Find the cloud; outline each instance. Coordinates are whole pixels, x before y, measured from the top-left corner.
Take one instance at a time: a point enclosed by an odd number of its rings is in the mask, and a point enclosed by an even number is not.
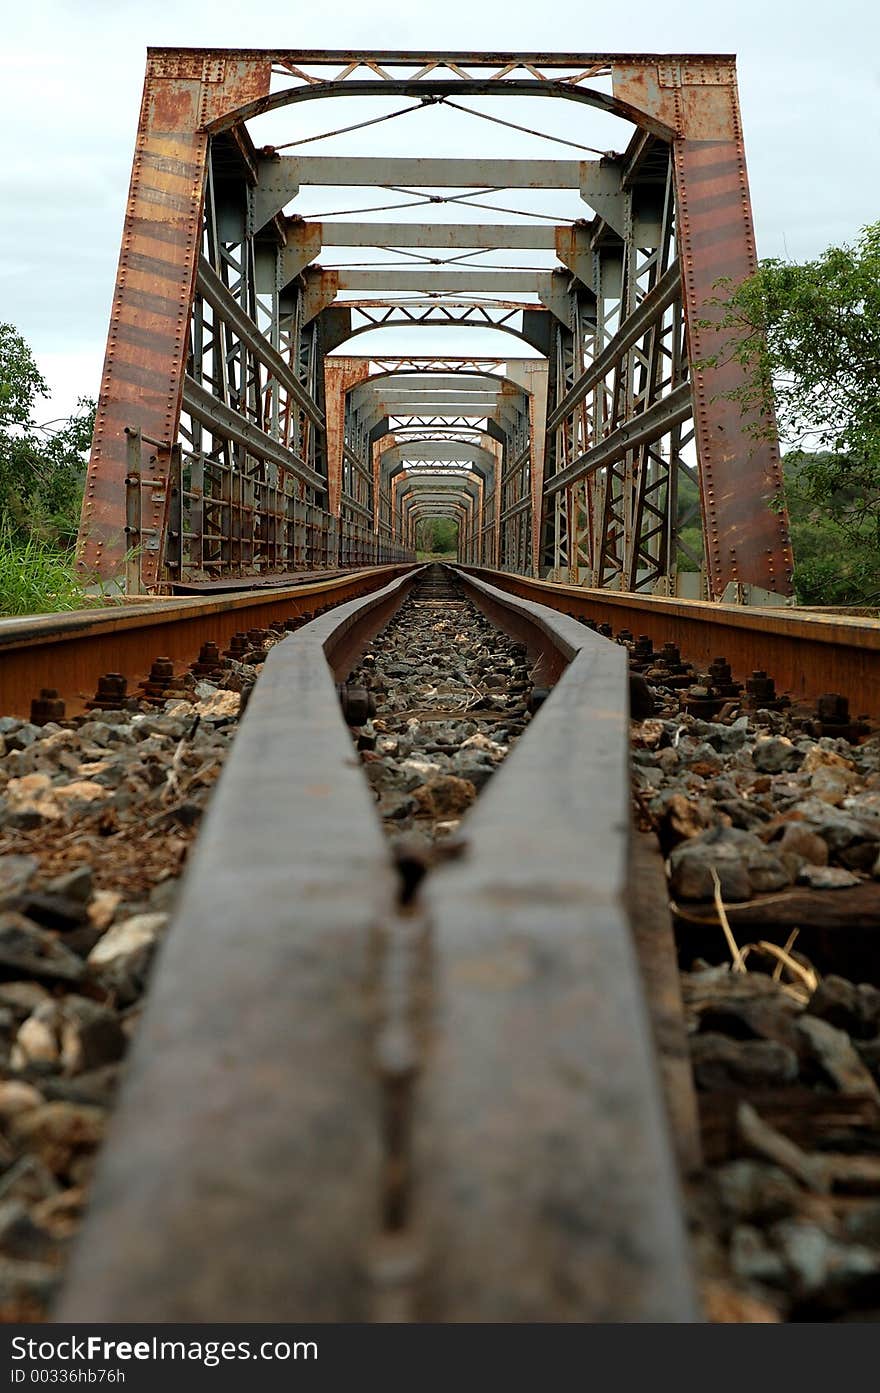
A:
[[[413,6],[409,0],[341,0],[313,11],[270,0],[251,12],[228,0],[180,0],[171,8],[137,0],[47,0],[5,15],[0,71],[0,117],[10,134],[0,169],[0,313],[28,337],[61,403],[97,390],[128,181],[147,45],[249,46],[428,48],[738,52],[744,126],[759,252],[764,255],[814,256],[827,242],[849,240],[876,215],[877,147],[867,134],[876,127],[878,16],[860,1],[732,0],[724,7],[688,0],[661,11],[652,0],[629,0],[627,7],[585,7],[581,0],[559,0],[551,9],[516,0],[446,0],[439,6]],[[566,157],[568,152],[467,118],[433,110],[364,131],[347,145],[327,144],[327,152],[474,153]],[[504,101],[504,116],[543,129],[601,145],[620,122],[564,103]],[[260,140],[346,124],[353,102],[309,103],[259,123]],[[301,206],[318,210],[317,197],[334,191],[310,190]],[[453,351],[451,331],[441,350]]]

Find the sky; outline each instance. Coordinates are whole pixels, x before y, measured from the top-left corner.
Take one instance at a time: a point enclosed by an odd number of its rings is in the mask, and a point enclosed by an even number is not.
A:
[[[543,7],[530,0],[449,0],[427,6],[415,0],[327,0],[320,6],[263,0],[252,14],[239,0],[151,0],[33,0],[5,13],[0,69],[0,120],[4,136],[0,184],[0,321],[12,322],[30,343],[53,393],[43,419],[69,413],[79,395],[97,395],[131,161],[147,46],[426,49],[616,52],[735,52],[759,255],[801,259],[817,255],[827,244],[851,241],[863,225],[879,218],[880,8],[871,0],[737,0],[591,5],[588,0],[557,0]],[[574,158],[576,153],[469,118],[428,110],[335,141],[311,144],[303,154],[426,154]],[[496,101],[482,108],[590,144],[621,149],[631,128],[602,113],[561,102]],[[349,99],[286,109],[254,125],[256,143],[281,143],[389,109]],[[294,208],[307,215],[366,204],[369,191],[307,190]],[[542,198],[562,215],[584,216],[567,194]],[[452,343],[422,340],[419,351],[452,351]],[[321,256],[327,266],[342,259],[338,253]],[[488,349],[469,338],[469,352]]]

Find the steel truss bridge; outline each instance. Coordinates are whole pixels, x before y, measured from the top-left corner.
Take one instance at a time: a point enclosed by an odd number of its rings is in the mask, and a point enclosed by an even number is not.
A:
[[[682,528],[701,522],[703,594],[718,600],[790,595],[792,563],[774,422],[743,411],[732,395],[743,381],[718,318],[719,283],[739,283],[757,264],[733,57],[715,55],[379,53],[151,49],[148,61],[80,535],[81,567],[137,592],[193,582],[242,581],[410,559],[420,519],[449,515],[457,521],[462,562],[594,587],[668,595],[681,592]],[[305,102],[342,97],[371,98],[381,114],[328,136],[439,104],[541,136],[500,114],[487,97],[544,97],[567,103],[566,159],[317,155],[290,112],[291,139],[283,146],[258,146],[252,129],[260,117]],[[619,153],[588,150],[579,131],[585,105],[624,120],[628,139]],[[296,215],[296,199],[309,186],[343,189],[368,206],[320,218]],[[450,355],[375,351],[387,329],[418,343],[417,329],[448,333]],[[547,191],[546,209],[567,190],[584,214],[567,218],[509,206]],[[501,346],[491,357],[467,349],[473,328]],[[363,217],[414,205],[423,221]],[[678,499],[684,477],[697,484],[690,518]],[[322,267],[327,252],[353,261]],[[450,207],[470,220],[441,220]],[[540,266],[512,264],[525,252]],[[370,333],[370,352],[352,351]]]

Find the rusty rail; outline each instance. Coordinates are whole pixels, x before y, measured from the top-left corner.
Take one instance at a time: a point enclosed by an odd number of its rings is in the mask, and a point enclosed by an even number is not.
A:
[[[401,601],[415,572],[302,628],[269,654],[213,801],[152,986],[92,1201],[56,1318],[62,1321],[334,1320],[522,1321],[691,1320],[695,1314],[673,1163],[627,918],[628,816],[626,664],[621,650],[568,619],[464,577],[474,601],[525,638],[531,654],[554,650],[560,680],[464,825],[465,855],[428,877],[423,895],[404,904],[367,784],[357,766],[333,685]]]
[[[766,608],[677,599],[609,591],[538,580],[485,568],[465,567],[469,574],[484,578],[509,593],[582,618],[648,635],[657,646],[668,640],[676,644],[688,661],[700,667],[722,654],[730,664],[735,678],[745,681],[756,669],[770,673],[778,690],[796,699],[811,700],[831,691],[847,695],[853,714],[880,718],[880,622],[873,619],[783,607]]]
[[[94,694],[98,677],[113,671],[127,675],[130,692],[145,677],[158,654],[182,665],[194,659],[203,643],[220,638],[225,642],[233,629],[258,627],[368,594],[412,567],[397,565],[362,569],[316,582],[273,589],[253,589],[215,597],[177,597],[147,602],[124,603],[96,610],[0,620],[0,714],[27,717],[31,701],[44,688],[56,689],[67,703],[68,715],[76,714]]]

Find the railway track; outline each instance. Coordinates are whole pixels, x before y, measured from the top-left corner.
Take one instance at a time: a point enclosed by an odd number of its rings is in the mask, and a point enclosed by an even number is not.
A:
[[[6,715],[27,717],[43,689],[53,691],[65,704],[65,715],[80,715],[95,697],[99,680],[109,674],[126,679],[122,689],[114,682],[115,695],[137,700],[139,685],[147,681],[156,658],[180,667],[197,659],[201,645],[213,642],[220,652],[238,638],[238,652],[246,651],[247,631],[300,620],[326,607],[370,592],[408,567],[379,565],[310,583],[280,586],[267,591],[261,587],[229,594],[189,595],[120,603],[85,611],[5,620],[0,623],[0,711]]]
[[[176,873],[222,766],[142,1011],[101,963],[101,928],[83,955],[82,920],[45,931],[88,963],[73,984],[34,969],[46,998],[2,997],[14,1021],[9,1083],[36,1094],[4,1116],[13,1154],[27,1135],[55,1186],[31,1223],[67,1247],[109,1097],[82,1102],[94,1080],[63,1041],[90,1039],[68,996],[118,1008],[135,1040],[81,1235],[53,1312],[61,1320],[564,1320],[776,1319],[870,1303],[875,1267],[868,1220],[880,1134],[869,987],[835,988],[837,957],[823,925],[869,919],[876,909],[868,833],[825,855],[833,874],[854,865],[852,888],[823,892],[790,876],[783,891],[728,895],[689,895],[680,864],[711,843],[714,823],[684,824],[707,802],[754,802],[783,875],[778,807],[765,812],[790,773],[763,774],[759,762],[806,741],[811,782],[851,754],[843,796],[871,798],[868,688],[853,687],[853,707],[788,708],[760,682],[749,691],[691,647],[673,653],[661,624],[698,625],[708,606],[639,610],[603,593],[601,602],[633,623],[616,643],[588,626],[610,623],[582,591],[467,570],[386,568],[277,594],[144,607],[150,643],[193,658],[226,608],[273,622],[211,676],[145,690],[154,711],[93,712],[91,724],[139,721],[165,782],[153,784],[157,863],[170,836]],[[793,695],[827,694],[826,672],[870,675],[877,641],[858,619],[822,628],[803,615],[775,619],[834,657]],[[754,971],[741,972],[745,928],[786,944],[793,914],[816,932]],[[71,1144],[26,1119],[66,1099],[96,1131]],[[24,644],[51,664],[52,635],[20,627],[5,651],[17,654],[16,691],[33,690]],[[838,1276],[806,1290],[797,1251],[818,1232]],[[13,854],[36,856],[42,831],[4,826],[0,872]],[[39,1013],[57,1057],[23,1059],[22,1029]],[[40,878],[18,890],[13,915],[52,914]],[[67,843],[49,869],[67,869],[85,826],[56,818]],[[758,649],[759,616],[741,652],[771,670],[778,635]],[[137,630],[139,615],[93,623],[102,643]],[[849,1036],[835,1084],[826,1026]],[[671,870],[678,959],[657,837]],[[230,741],[241,696],[258,674],[239,733]],[[89,845],[112,841],[93,809]],[[724,800],[712,782],[751,780]],[[653,706],[628,722],[628,696]],[[712,606],[713,624],[744,628]],[[849,1221],[861,1238],[828,1236]]]

